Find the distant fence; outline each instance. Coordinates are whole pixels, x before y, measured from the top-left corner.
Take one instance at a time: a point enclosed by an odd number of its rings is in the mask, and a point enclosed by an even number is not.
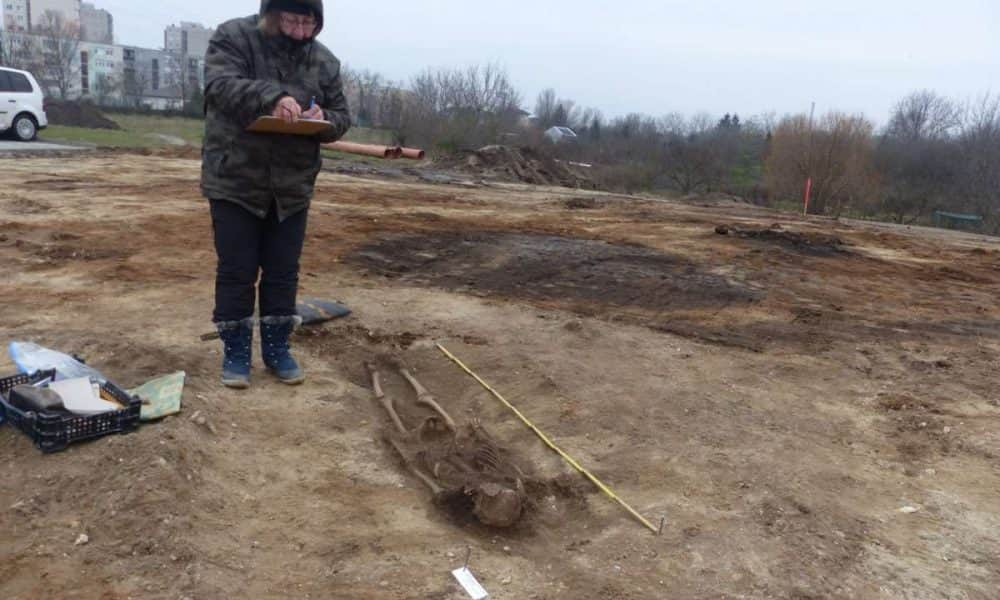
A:
[[[935,226],[944,228],[974,231],[978,231],[983,228],[984,218],[979,215],[957,213],[942,211],[934,211],[934,222]]]

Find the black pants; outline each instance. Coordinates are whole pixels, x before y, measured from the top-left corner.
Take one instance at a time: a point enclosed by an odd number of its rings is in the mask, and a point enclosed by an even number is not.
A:
[[[307,209],[279,222],[273,205],[266,218],[261,219],[234,203],[223,200],[210,200],[215,244],[218,258],[216,280],[216,300],[213,322],[237,321],[254,315],[255,285],[259,282],[259,315],[264,316],[290,316],[296,314],[296,299],[300,258],[307,224]]]

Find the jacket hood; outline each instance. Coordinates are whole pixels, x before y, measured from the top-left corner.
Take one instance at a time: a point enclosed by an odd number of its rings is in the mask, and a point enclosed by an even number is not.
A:
[[[314,39],[318,36],[323,27],[324,20],[323,9],[323,4],[322,0],[293,0],[298,4],[308,7],[315,15],[317,22],[317,26],[312,37]],[[274,0],[261,0],[260,17],[274,8],[273,5],[279,3]]]

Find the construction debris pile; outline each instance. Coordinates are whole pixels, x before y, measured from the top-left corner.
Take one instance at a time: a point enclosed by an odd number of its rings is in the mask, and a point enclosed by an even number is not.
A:
[[[500,145],[492,145],[481,148],[465,158],[463,168],[480,174],[507,180],[539,185],[550,185],[588,189],[597,189],[595,182],[566,163],[542,155],[528,147],[516,148]]]
[[[121,128],[117,123],[104,115],[94,103],[82,101],[61,101],[46,99],[45,110],[49,124],[99,129],[120,130]]]

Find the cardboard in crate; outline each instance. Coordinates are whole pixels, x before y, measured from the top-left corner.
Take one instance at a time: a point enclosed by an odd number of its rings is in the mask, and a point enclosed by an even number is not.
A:
[[[138,427],[140,421],[141,401],[138,397],[132,396],[111,382],[105,382],[100,385],[102,396],[106,395],[125,408],[115,411],[90,416],[70,415],[63,413],[46,413],[21,410],[9,404],[9,393],[14,387],[24,384],[34,384],[56,376],[55,369],[28,374],[20,374],[0,379],[0,407],[7,422],[27,435],[41,451],[48,453],[65,449],[69,444],[114,433],[130,433]]]

